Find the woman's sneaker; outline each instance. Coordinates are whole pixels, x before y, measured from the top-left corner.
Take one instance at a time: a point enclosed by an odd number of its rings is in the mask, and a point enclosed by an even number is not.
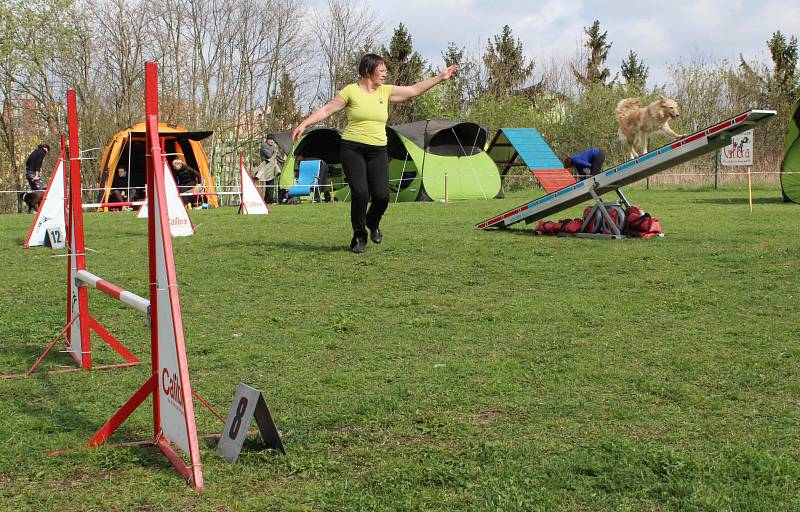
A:
[[[365,251],[366,240],[360,238],[354,237],[351,241],[350,248],[352,253],[359,254],[364,253]]]
[[[357,240],[355,245],[351,248],[351,251],[356,254],[360,254],[365,252],[365,242],[359,239],[360,240]]]

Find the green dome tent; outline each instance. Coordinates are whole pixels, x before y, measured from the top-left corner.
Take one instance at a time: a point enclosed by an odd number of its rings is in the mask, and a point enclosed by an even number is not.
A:
[[[448,199],[452,200],[493,198],[500,192],[500,177],[496,165],[484,150],[488,135],[486,129],[475,123],[444,120],[425,120],[388,127],[387,131],[388,139],[390,191],[394,201],[441,200],[445,199],[445,174],[447,175]]]
[[[291,131],[286,131],[275,134],[275,140],[286,155],[286,159],[282,168],[279,184],[282,189],[287,189],[294,184],[296,157],[301,155],[306,159],[317,159],[324,160],[329,166],[329,177],[334,181],[334,187],[341,187],[344,182],[344,177],[332,168],[341,164],[340,155],[341,129],[320,127],[306,131],[296,143],[292,144]]]
[[[390,191],[391,201],[444,200],[444,177],[447,173],[448,200],[493,198],[500,192],[500,177],[496,165],[483,149],[487,140],[487,131],[475,123],[440,120],[424,120],[395,126],[387,127]],[[341,165],[340,154],[341,131],[333,128],[315,128],[307,132],[292,146],[290,132],[276,133],[276,140],[287,155],[283,168],[280,181],[281,188],[287,188],[293,184],[296,156],[322,159],[332,166]],[[348,200],[350,191],[342,176],[333,173],[332,179],[337,200]]]
[[[784,155],[781,167],[781,183],[784,200],[800,203],[800,98],[795,104],[793,114],[789,120],[786,137]]]

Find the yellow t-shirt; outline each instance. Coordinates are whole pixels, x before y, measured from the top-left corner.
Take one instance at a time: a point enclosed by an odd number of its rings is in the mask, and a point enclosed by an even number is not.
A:
[[[364,92],[357,83],[346,85],[338,94],[345,100],[348,123],[342,135],[343,140],[378,146],[385,146],[387,142],[385,125],[388,119],[388,105],[392,89],[392,85],[381,85],[371,93]]]

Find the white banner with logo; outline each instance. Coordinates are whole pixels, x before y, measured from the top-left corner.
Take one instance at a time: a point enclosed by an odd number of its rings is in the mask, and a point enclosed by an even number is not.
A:
[[[726,166],[753,166],[753,129],[731,137],[731,143],[720,150],[720,164]]]
[[[172,301],[167,268],[168,264],[163,239],[163,228],[160,224],[159,201],[155,200],[154,204],[155,220],[156,269],[157,295],[155,317],[158,334],[158,375],[159,413],[161,428],[164,435],[179,446],[186,454],[190,453],[188,428],[185,409],[183,384],[180,371],[173,309],[179,306]]]

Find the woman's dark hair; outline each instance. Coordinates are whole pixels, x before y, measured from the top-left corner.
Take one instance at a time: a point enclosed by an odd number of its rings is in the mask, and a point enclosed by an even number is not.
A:
[[[358,70],[360,77],[364,78],[372,74],[379,64],[383,63],[385,65],[385,60],[380,56],[376,54],[370,53],[363,56],[361,60],[359,65]]]
[[[565,157],[562,162],[563,162],[565,168],[569,168],[571,166],[572,162],[571,158],[569,157]]]

